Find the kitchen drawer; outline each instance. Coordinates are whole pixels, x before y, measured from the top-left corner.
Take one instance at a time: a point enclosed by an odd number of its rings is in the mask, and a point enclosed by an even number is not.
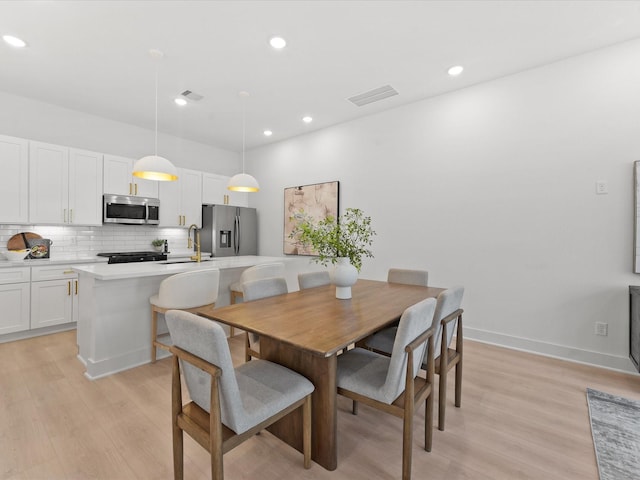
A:
[[[46,266],[32,267],[32,272],[31,279],[33,282],[42,281],[64,279],[74,279],[78,277],[78,273],[73,270],[71,265],[53,265],[51,266]]]
[[[22,283],[30,281],[30,267],[18,267],[14,268],[0,268],[0,284]]]

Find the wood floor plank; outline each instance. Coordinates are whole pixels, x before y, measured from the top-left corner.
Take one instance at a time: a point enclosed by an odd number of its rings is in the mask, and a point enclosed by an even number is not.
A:
[[[0,372],[0,480],[33,479],[109,479],[172,478],[170,406],[170,359],[166,359],[94,381],[84,378],[84,369],[76,357],[75,331],[0,345],[0,362],[6,365]],[[419,409],[414,422],[413,478],[474,480],[549,479],[598,479],[597,469],[591,436],[585,390],[589,387],[640,400],[640,378],[636,376],[466,341],[463,385],[462,408],[453,407],[454,375],[449,376],[448,401],[445,432],[434,429],[433,452],[424,452],[424,408]],[[401,468],[402,421],[361,405],[357,416],[351,415],[351,402],[340,397],[338,401],[338,468],[331,473],[313,462],[310,470],[302,468],[302,456],[266,431],[241,445],[224,456],[226,478],[297,479],[398,479]],[[210,479],[209,454],[187,436],[185,440],[185,478]],[[236,365],[244,361],[244,336],[239,335],[230,340],[233,361]]]

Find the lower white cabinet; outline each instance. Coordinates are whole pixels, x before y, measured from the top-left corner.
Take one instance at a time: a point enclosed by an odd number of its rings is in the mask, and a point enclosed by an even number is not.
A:
[[[32,329],[73,322],[77,322],[78,312],[78,275],[68,266],[54,266],[32,267],[31,286],[31,311],[30,328]]]
[[[0,335],[27,330],[30,328],[30,267],[17,267],[15,268],[6,268],[0,269]]]

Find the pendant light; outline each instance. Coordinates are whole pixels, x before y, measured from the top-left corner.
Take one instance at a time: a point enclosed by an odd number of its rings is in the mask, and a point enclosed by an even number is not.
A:
[[[177,170],[175,166],[167,159],[157,155],[158,129],[158,63],[156,63],[155,88],[155,151],[154,155],[149,155],[141,158],[135,162],[133,169],[133,175],[140,178],[159,181],[174,181],[178,179]],[[158,50],[153,49],[149,51],[150,56],[158,62],[163,59],[164,53]]]
[[[259,191],[259,185],[256,179],[252,176],[245,173],[245,145],[246,115],[245,100],[250,94],[244,91],[239,93],[239,96],[243,98],[243,122],[242,145],[242,172],[233,176],[229,181],[227,187],[228,190],[242,192],[255,192]]]

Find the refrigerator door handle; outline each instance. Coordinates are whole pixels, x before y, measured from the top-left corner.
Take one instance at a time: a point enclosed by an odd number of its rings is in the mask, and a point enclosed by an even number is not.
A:
[[[234,249],[235,255],[238,255],[239,251],[240,237],[240,225],[239,216],[236,214],[234,221]]]

